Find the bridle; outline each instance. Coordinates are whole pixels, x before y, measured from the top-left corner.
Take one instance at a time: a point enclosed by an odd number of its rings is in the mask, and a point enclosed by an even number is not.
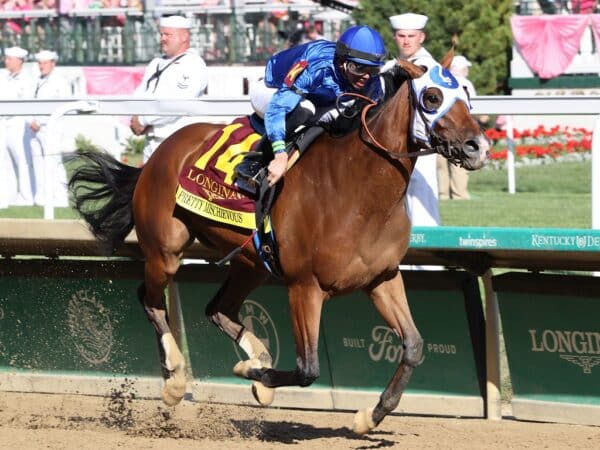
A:
[[[412,88],[409,88],[409,99],[412,107],[420,116],[425,127],[426,133],[430,136],[432,144],[427,148],[422,148],[416,151],[402,153],[400,154],[392,152],[379,142],[371,132],[367,123],[367,113],[379,103],[364,95],[356,93],[343,93],[338,96],[336,100],[336,109],[343,115],[343,108],[340,107],[341,99],[345,97],[355,97],[356,99],[368,102],[361,110],[361,125],[369,140],[361,138],[368,147],[379,152],[383,152],[385,156],[393,160],[399,161],[403,158],[409,158],[423,156],[436,153],[440,154],[454,164],[461,165],[462,161],[460,157],[460,149],[454,147],[448,142],[439,137],[431,128],[424,114],[422,107],[415,97]]]

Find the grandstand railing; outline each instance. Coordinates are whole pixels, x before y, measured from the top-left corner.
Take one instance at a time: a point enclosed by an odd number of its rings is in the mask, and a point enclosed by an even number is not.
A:
[[[283,4],[254,4],[202,6],[172,5],[158,6],[144,13],[136,8],[88,9],[72,10],[65,14],[58,14],[56,10],[0,12],[0,36],[2,49],[16,45],[23,47],[32,54],[43,48],[58,51],[62,65],[121,65],[144,64],[160,53],[157,19],[166,14],[182,14],[192,18],[191,43],[209,64],[240,64],[263,63],[275,52],[285,47],[286,39],[302,15],[309,16],[326,10],[316,2]],[[342,25],[324,27],[324,36],[333,39]],[[347,23],[352,19],[347,15]]]
[[[59,109],[71,107],[70,114],[82,113],[109,116],[152,115],[169,115],[192,116],[200,121],[215,122],[227,122],[238,116],[251,113],[252,109],[247,96],[234,98],[222,98],[206,96],[197,100],[161,99],[152,100],[132,97],[88,98],[77,101],[71,100],[0,100],[0,116],[19,116],[50,115]],[[473,114],[482,115],[486,114],[521,115],[561,115],[568,114],[597,116],[592,138],[592,177],[591,196],[592,228],[600,230],[600,96],[552,96],[544,97],[484,96],[472,98]],[[514,154],[509,150],[508,159],[508,178],[509,192],[516,192],[515,187]],[[81,109],[82,102],[88,106]],[[507,134],[511,136],[510,128]],[[509,149],[515,148],[509,144]]]

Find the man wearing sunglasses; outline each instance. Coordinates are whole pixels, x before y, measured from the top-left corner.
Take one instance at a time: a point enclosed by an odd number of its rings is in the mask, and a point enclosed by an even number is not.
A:
[[[272,187],[287,171],[288,155],[286,151],[286,136],[303,123],[324,125],[333,121],[339,114],[336,108],[336,99],[340,94],[350,92],[362,94],[378,102],[383,99],[383,88],[378,75],[386,55],[384,41],[377,31],[367,26],[359,25],[348,28],[337,41],[316,40],[276,53],[267,63],[264,79],[250,88],[251,103],[256,113],[252,118],[256,129],[264,123],[265,136],[259,145],[259,151],[269,151],[269,145],[274,155],[268,166],[267,180]],[[244,160],[236,169],[237,177],[247,181],[253,179],[254,174],[249,172],[250,161]],[[238,186],[248,191],[246,183],[238,182]]]
[[[413,226],[436,226],[440,224],[440,220],[438,200],[438,184],[436,168],[436,154],[418,157],[408,188],[406,198],[407,211]],[[397,60],[407,60],[418,65],[430,66],[436,62],[431,54],[423,47],[426,36],[424,29],[428,20],[428,16],[412,13],[407,13],[389,17],[393,32],[394,39],[398,49],[398,57],[386,63],[382,70],[384,73],[396,64]]]

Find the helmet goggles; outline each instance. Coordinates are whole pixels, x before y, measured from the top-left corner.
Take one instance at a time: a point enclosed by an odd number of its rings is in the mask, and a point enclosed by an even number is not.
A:
[[[351,60],[347,60],[345,64],[346,70],[351,74],[355,76],[361,77],[365,75],[374,76],[378,75],[380,71],[380,66],[369,65],[365,64],[361,64]]]

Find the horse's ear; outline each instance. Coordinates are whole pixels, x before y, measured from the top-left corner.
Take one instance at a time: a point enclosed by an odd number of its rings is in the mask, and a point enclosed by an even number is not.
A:
[[[443,58],[441,61],[441,64],[444,68],[449,70],[451,64],[454,57],[454,44]]]
[[[405,60],[397,59],[397,64],[408,74],[411,79],[415,79],[420,77],[426,70],[421,66],[416,65],[410,62]]]

